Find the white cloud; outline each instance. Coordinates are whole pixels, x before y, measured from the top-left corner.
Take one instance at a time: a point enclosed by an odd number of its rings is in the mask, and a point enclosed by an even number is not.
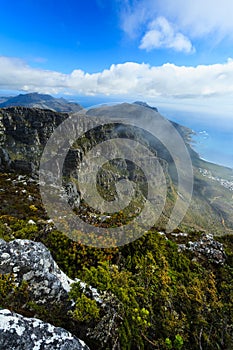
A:
[[[160,1],[160,8],[162,12],[165,11],[168,16],[176,20],[179,25],[180,29],[186,29],[189,33],[191,37],[201,37],[212,33],[216,35],[219,39],[223,39],[224,37],[229,36],[233,39],[233,22],[232,20],[233,4],[232,0],[204,0],[206,1],[200,0],[190,1],[176,0],[175,2],[171,0]]]
[[[212,34],[211,39],[216,41],[216,43],[227,37],[233,40],[233,23],[232,19],[233,7],[233,0],[197,0],[193,1],[175,0],[134,0],[130,2],[127,0],[127,6],[125,6],[125,1],[122,1],[121,16],[121,24],[123,29],[129,36],[140,35],[145,27],[156,18],[162,16],[175,25],[178,31],[187,37],[192,38],[200,38],[202,39]]]
[[[211,103],[216,102],[219,97],[233,101],[233,60],[229,59],[225,64],[201,65],[195,67],[185,66],[178,66],[174,64],[167,63],[160,66],[153,66],[131,62],[113,65],[109,68],[97,73],[92,74],[86,73],[78,69],[73,71],[69,74],[65,74],[58,72],[33,68],[20,60],[7,57],[0,57],[0,89],[5,90],[14,90],[35,91],[54,94],[61,93],[81,95],[98,95],[102,94],[108,96],[124,96],[128,98],[142,98],[147,100],[151,99],[166,98],[179,101],[177,103],[182,104],[185,100],[191,101],[195,104],[200,99],[211,106]]]
[[[35,91],[55,93],[59,92],[62,87],[67,88],[66,81],[67,75],[57,72],[33,68],[28,65],[23,61],[19,59],[15,58],[0,56],[0,88],[6,90],[16,90]]]
[[[151,50],[157,48],[166,48],[173,49],[176,51],[182,51],[188,53],[190,53],[194,51],[192,44],[189,39],[179,32],[176,32],[171,24],[163,17],[158,17],[148,25],[148,30],[141,40],[140,48],[142,49]]]

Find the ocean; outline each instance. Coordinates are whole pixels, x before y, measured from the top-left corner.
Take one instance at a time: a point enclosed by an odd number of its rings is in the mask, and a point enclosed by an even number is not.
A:
[[[205,113],[201,113],[185,111],[174,111],[163,108],[159,109],[160,113],[167,118],[191,129],[194,131],[192,146],[202,159],[221,165],[233,168],[233,124],[222,116],[218,116]]]

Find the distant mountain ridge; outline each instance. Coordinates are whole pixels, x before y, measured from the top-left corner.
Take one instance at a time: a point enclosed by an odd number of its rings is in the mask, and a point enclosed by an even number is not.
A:
[[[50,95],[46,94],[40,94],[36,92],[35,93],[21,94],[13,97],[5,98],[5,101],[0,103],[0,108],[9,107],[14,107],[21,106],[31,108],[49,109],[57,112],[68,113],[79,112],[83,107],[77,103],[70,102],[63,98],[55,98]]]

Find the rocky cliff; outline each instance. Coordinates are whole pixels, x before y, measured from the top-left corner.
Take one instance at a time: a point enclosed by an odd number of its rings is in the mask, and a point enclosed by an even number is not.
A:
[[[21,107],[10,107],[12,108],[0,109],[0,171],[9,171],[22,172],[30,174],[35,172],[38,166],[44,145],[56,127],[64,121],[68,116],[68,114],[57,113],[49,110],[33,109]]]

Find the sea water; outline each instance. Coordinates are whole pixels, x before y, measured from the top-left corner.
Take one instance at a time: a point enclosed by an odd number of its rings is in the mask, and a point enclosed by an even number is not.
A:
[[[167,118],[193,130],[192,141],[192,146],[202,159],[221,165],[233,168],[233,125],[222,116],[218,116],[205,113],[201,113],[185,111],[172,111],[164,108],[160,110],[161,114]]]

